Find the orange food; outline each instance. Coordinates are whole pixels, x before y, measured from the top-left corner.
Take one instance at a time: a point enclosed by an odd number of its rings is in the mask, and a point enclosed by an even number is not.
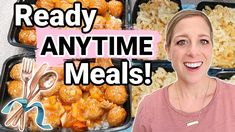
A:
[[[94,86],[88,91],[90,92],[90,96],[93,98],[98,100],[99,101],[105,100],[104,99],[104,94],[98,87]]]
[[[108,9],[108,5],[106,1],[104,0],[90,0],[89,8],[97,8],[98,10],[98,14],[101,15],[105,15],[106,14]]]
[[[57,67],[53,67],[49,70],[55,70],[57,73],[60,81],[57,80],[55,86],[50,89],[46,91],[42,91],[41,95],[36,100],[41,102],[44,108],[45,112],[45,123],[49,123],[55,128],[60,127],[69,128],[74,131],[85,131],[89,129],[96,129],[98,126],[108,122],[110,126],[117,126],[123,123],[126,117],[126,113],[125,109],[117,105],[122,105],[126,101],[128,96],[126,90],[124,86],[110,86],[106,84],[100,86],[96,86],[92,84],[88,85],[65,85],[63,81],[64,75],[64,70],[62,65]],[[15,80],[8,82],[8,93],[14,98],[19,97],[22,91],[22,81],[16,79],[20,79],[20,72],[21,64],[17,64],[11,69],[10,76]],[[42,131],[35,123],[36,109],[33,110],[28,113],[28,125],[31,131]],[[106,68],[110,66],[113,66],[111,58],[103,59],[105,58],[99,58],[94,62],[90,63],[91,68],[95,66],[100,66]],[[76,61],[76,66],[81,62]]]
[[[100,118],[104,113],[104,109],[102,107],[101,109],[100,102],[95,99],[89,98],[88,98],[85,103],[86,105],[84,115],[86,119],[91,120],[95,120]]]
[[[22,64],[20,63],[16,64],[12,67],[12,68],[10,72],[10,76],[12,79],[19,80],[21,79],[21,70]]]
[[[20,33],[19,34],[19,42],[21,42],[21,43],[35,46],[36,44],[36,31],[34,30],[27,30],[21,29]]]
[[[57,1],[55,4],[55,7],[58,8],[59,8],[65,11],[69,8],[73,8],[73,4],[69,3],[68,2],[64,0],[59,0],[61,1]]]
[[[90,0],[78,0],[76,1],[81,2],[83,8],[89,8]]]
[[[66,120],[62,121],[62,127],[67,128],[71,128],[76,121],[74,117],[72,116],[71,112],[67,112],[69,113],[66,113],[62,116],[65,116],[65,119]]]
[[[65,110],[60,101],[58,101],[56,96],[52,96],[48,97],[44,97],[41,101],[43,105],[46,110],[55,111],[56,111],[56,112],[60,117],[65,111]]]
[[[82,90],[84,91],[88,91],[94,86],[91,84],[87,85],[79,85]]]
[[[120,105],[124,104],[126,102],[128,95],[126,91],[126,90],[125,86],[121,85],[120,86],[116,85],[114,86],[108,86],[105,92],[105,99],[106,99],[113,103]]]
[[[48,98],[44,98],[42,101],[43,105],[45,109],[46,117],[46,122],[51,124],[53,127],[57,127],[59,126],[61,122],[60,123],[60,119],[62,115],[65,111],[65,110],[60,102],[57,101],[56,96],[52,96]]]
[[[64,121],[62,121],[62,126],[65,128],[72,128],[77,131],[83,131],[87,129],[86,123],[84,122],[79,121],[77,120],[73,117],[71,112],[67,112],[69,113],[66,113],[62,116],[66,116],[65,117]]]
[[[36,6],[39,8],[44,8],[48,10],[50,10],[54,8],[54,4],[53,0],[37,0],[36,2]]]
[[[68,3],[73,4],[73,3],[79,1],[77,0],[66,0]]]
[[[112,0],[108,2],[108,6],[109,12],[112,16],[119,18],[121,17],[123,10],[123,5],[121,1],[113,0]]]
[[[96,64],[96,66],[100,66],[104,68],[110,67],[113,66],[111,58],[96,58],[95,62]]]
[[[102,16],[98,15],[95,20],[93,27],[95,29],[105,29],[106,23],[106,19]]]
[[[26,25],[23,23],[22,28],[22,29],[27,30],[35,30],[36,29],[35,26],[31,27],[24,26]]]
[[[108,115],[107,119],[110,126],[118,126],[122,124],[124,122],[127,115],[127,113],[124,108],[123,108],[119,106],[115,106],[115,107],[111,109],[108,113]]]
[[[22,96],[23,86],[23,84],[21,80],[18,81],[16,80],[12,81],[10,81],[8,85],[8,92],[12,98],[17,98]]]
[[[82,98],[82,92],[80,88],[79,87],[79,86],[72,85],[68,86],[66,85],[62,85],[64,86],[60,87],[59,94],[60,99],[64,102],[62,103],[69,104],[74,103]]]

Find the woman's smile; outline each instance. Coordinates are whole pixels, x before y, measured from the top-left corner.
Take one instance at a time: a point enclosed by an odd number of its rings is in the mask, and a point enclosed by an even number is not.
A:
[[[185,62],[183,63],[188,71],[193,72],[195,72],[199,70],[203,63],[202,61],[196,61],[194,62]]]

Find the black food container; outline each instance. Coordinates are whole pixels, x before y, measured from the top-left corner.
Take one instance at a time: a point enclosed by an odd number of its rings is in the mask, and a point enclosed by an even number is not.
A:
[[[199,3],[196,8],[197,10],[201,10],[205,9],[206,6],[208,6],[213,9],[214,9],[216,5],[220,5],[232,8],[235,8],[235,3],[231,3],[221,2],[215,2],[207,1],[203,1]]]
[[[166,60],[150,60],[152,61],[148,61],[149,62],[151,62],[152,66],[151,64],[151,68],[152,72],[153,72],[159,68],[160,67],[164,68],[167,72],[173,72],[174,70],[171,65],[171,62],[170,62]],[[146,62],[146,61],[142,60],[133,60],[132,62],[132,66],[144,67],[142,66],[144,66],[144,62]]]
[[[26,54],[16,55],[9,58],[4,62],[2,69],[0,80],[0,110],[12,99],[8,93],[7,88],[7,82],[13,80],[10,77],[10,72],[14,65],[22,62],[22,58],[24,57],[35,58],[35,55],[32,53],[28,53]],[[0,113],[0,131],[15,131],[9,128],[5,127],[4,123],[6,119],[6,115]]]
[[[150,0],[136,0],[135,4],[134,5],[132,13],[132,18],[131,16],[132,20],[131,21],[132,25],[136,23],[136,18],[137,20],[138,13],[140,10],[139,5],[143,4],[141,3],[146,3]],[[181,0],[170,0],[178,4],[179,6],[179,11],[182,10]]]
[[[30,51],[36,50],[36,46],[33,46],[28,44],[20,43],[19,40],[19,35],[21,28],[22,27],[18,27],[14,25],[15,21],[14,22],[14,17],[13,17],[9,31],[8,36],[8,40],[11,45],[24,48]],[[121,18],[123,24],[122,26],[123,30],[128,29],[130,24],[130,1],[128,0],[123,0],[122,2],[124,7],[123,12]],[[36,2],[36,0],[19,0],[15,3],[35,4]]]
[[[235,71],[220,71],[222,72],[218,72],[216,75],[216,77],[221,78],[219,79],[225,80],[226,79],[227,80],[231,78],[231,77],[235,75]]]
[[[23,62],[22,61],[23,57],[26,57],[35,58],[35,56],[33,53],[29,53],[27,54],[22,54],[13,56],[9,58],[5,61],[3,65],[2,74],[0,80],[0,109],[2,110],[3,107],[12,99],[8,93],[7,88],[7,82],[12,80],[10,77],[10,72],[12,68],[15,64]],[[130,126],[132,122],[131,115],[131,92],[131,87],[130,85],[126,85],[126,88],[128,95],[127,101],[122,105],[125,110],[126,110],[127,114],[127,116],[124,122],[121,126],[115,127],[111,127],[107,129],[96,130],[96,131],[94,129],[94,132],[98,131],[103,131],[107,132],[120,131],[126,129]],[[6,115],[1,113],[0,114],[0,132],[5,131],[13,132],[17,131],[7,127],[4,124],[4,123],[6,119]],[[121,64],[121,60],[124,60],[122,59],[112,59],[112,61],[113,65],[119,69],[120,69]],[[52,131],[70,131],[69,129],[61,128],[57,128],[59,129],[55,129]],[[82,60],[79,61],[86,62],[94,62],[94,59],[84,59]],[[24,130],[27,131],[31,131],[29,130]],[[68,60],[66,61],[70,61],[72,60]]]

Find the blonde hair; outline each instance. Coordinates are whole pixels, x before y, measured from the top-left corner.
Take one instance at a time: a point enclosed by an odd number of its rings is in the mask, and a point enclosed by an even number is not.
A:
[[[191,17],[198,16],[202,17],[206,22],[210,29],[210,35],[212,43],[213,45],[213,32],[212,25],[209,19],[206,14],[205,15],[202,11],[194,10],[183,10],[181,11],[176,14],[175,15],[169,22],[167,25],[166,32],[166,38],[165,36],[166,40],[165,45],[168,47],[170,47],[171,41],[173,36],[173,32],[175,28],[175,27],[179,21],[183,20],[182,19]]]

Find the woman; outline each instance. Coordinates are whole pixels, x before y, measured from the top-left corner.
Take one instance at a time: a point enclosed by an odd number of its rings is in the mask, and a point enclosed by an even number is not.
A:
[[[165,48],[167,52],[169,60],[172,62],[172,65],[177,74],[178,80],[172,84],[145,97],[139,106],[137,116],[135,119],[133,130],[135,132],[214,132],[235,132],[235,86],[214,78],[209,77],[207,73],[211,63],[213,43],[213,35],[211,23],[206,15],[200,11],[192,10],[186,10],[178,13],[172,18],[168,25],[166,32],[166,43]]]

